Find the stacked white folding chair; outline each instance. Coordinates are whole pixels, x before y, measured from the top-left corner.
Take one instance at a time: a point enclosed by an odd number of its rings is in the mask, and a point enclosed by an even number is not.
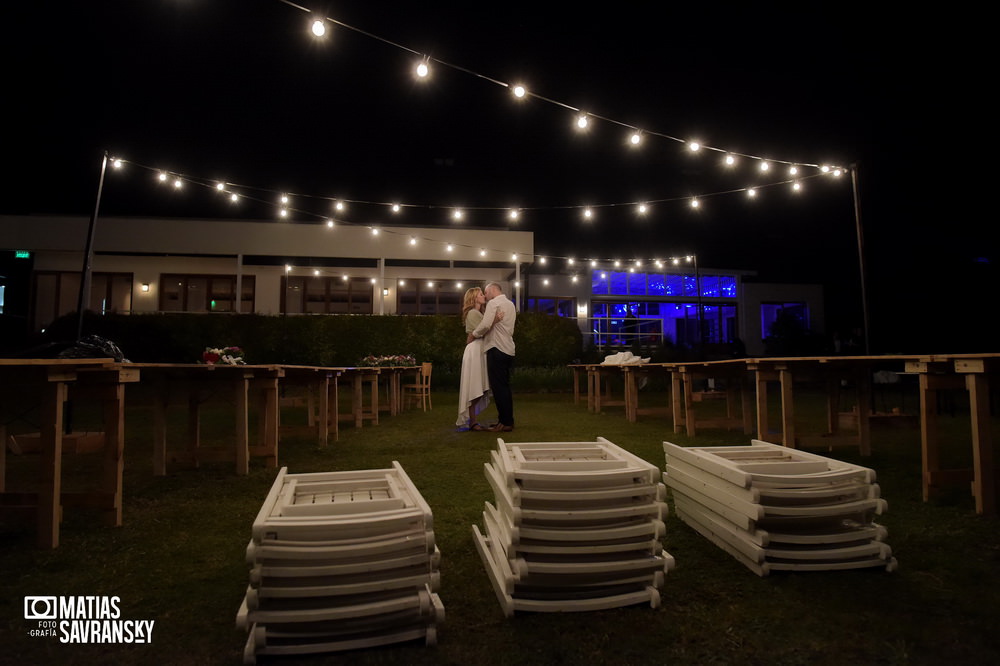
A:
[[[436,643],[436,625],[444,620],[444,608],[438,596],[440,554],[435,545],[431,510],[398,462],[391,469],[293,474],[282,467],[254,522],[247,554],[251,580],[237,617],[237,627],[250,632],[243,657],[247,663],[254,663],[257,655],[292,655],[346,650],[420,639],[431,645]]]
[[[486,501],[483,515],[485,535],[473,524],[475,542],[505,615],[510,616],[516,611],[554,612],[598,610],[642,603],[658,606],[666,572],[673,567],[674,559],[661,547],[667,507],[659,469],[600,437],[594,442],[499,443],[484,471],[494,493],[495,504]]]
[[[779,570],[807,571],[883,567],[892,572],[897,563],[885,541],[886,529],[872,521],[888,507],[882,498],[872,469],[753,439],[751,446],[681,447],[664,441],[666,461],[665,483],[670,487],[678,517],[760,576]]]

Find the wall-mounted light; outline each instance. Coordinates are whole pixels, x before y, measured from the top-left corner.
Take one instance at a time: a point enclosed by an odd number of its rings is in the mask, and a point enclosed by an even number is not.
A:
[[[149,292],[151,286],[147,283],[142,283],[141,286],[141,291],[144,292]]]
[[[383,288],[383,296],[388,296],[389,294],[389,289],[387,288]]]

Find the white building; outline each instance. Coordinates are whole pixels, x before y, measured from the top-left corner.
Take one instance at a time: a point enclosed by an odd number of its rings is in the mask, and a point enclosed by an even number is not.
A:
[[[465,288],[491,281],[503,282],[522,310],[576,318],[587,341],[599,347],[669,344],[689,348],[701,342],[720,346],[741,344],[749,355],[760,355],[770,324],[780,313],[791,314],[813,332],[824,330],[822,288],[816,285],[780,285],[747,283],[753,272],[699,267],[692,257],[635,264],[536,257],[532,232],[461,228],[382,227],[289,222],[186,219],[100,218],[95,228],[89,307],[92,311],[130,313],[175,312],[290,314],[457,314]],[[0,276],[0,294],[29,289],[27,320],[31,330],[40,330],[55,318],[76,310],[89,223],[85,217],[1,216],[0,245],[4,262],[31,261],[30,284],[13,284]]]

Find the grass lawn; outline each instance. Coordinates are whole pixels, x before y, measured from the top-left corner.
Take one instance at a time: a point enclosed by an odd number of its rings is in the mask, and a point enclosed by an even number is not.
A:
[[[455,431],[456,393],[435,393],[433,411],[410,410],[375,427],[342,427],[340,440],[320,450],[307,435],[283,437],[279,459],[292,472],[385,468],[397,459],[433,509],[436,540],[442,554],[440,596],[447,612],[435,648],[416,643],[270,663],[363,664],[733,664],[1000,664],[1000,520],[976,516],[965,486],[925,504],[921,499],[918,429],[874,430],[872,458],[860,459],[855,449],[839,449],[830,455],[875,468],[889,512],[880,518],[900,568],[891,574],[882,569],[804,573],[775,573],[761,579],[671,515],[663,543],[678,565],[667,575],[660,609],[643,606],[589,613],[503,615],[472,540],[471,525],[482,525],[483,502],[493,498],[482,469],[496,443],[496,435]],[[277,472],[254,461],[249,476],[237,477],[229,464],[211,464],[195,470],[172,469],[167,477],[152,476],[150,408],[131,394],[127,422],[124,527],[106,528],[84,509],[66,510],[58,550],[35,550],[33,530],[14,524],[0,524],[0,625],[3,637],[0,664],[239,664],[246,635],[233,624],[249,579],[244,556],[252,522]],[[566,394],[516,394],[517,430],[504,436],[510,442],[588,440],[601,436],[663,468],[662,440],[697,446],[749,443],[742,433],[707,430],[694,439],[674,434],[667,417],[644,417],[632,425],[615,406],[595,415]],[[35,623],[23,618],[23,597],[33,595],[119,595],[122,618],[155,620],[152,645],[62,645],[57,638],[28,636]],[[967,454],[967,427],[960,416],[941,420],[957,459]],[[86,481],[88,456],[66,456],[67,487]],[[8,456],[9,488],[36,462],[25,456]],[[205,413],[205,432],[210,434],[215,418],[222,434],[228,421],[222,414]],[[305,421],[302,411],[288,409],[283,422]],[[802,408],[800,417],[823,419],[821,409]],[[642,397],[645,405],[662,398],[655,394]]]

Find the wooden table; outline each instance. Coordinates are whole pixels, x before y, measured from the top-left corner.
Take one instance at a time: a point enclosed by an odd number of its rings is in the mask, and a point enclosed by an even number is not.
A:
[[[668,374],[671,378],[671,385],[667,407],[676,425],[680,419],[680,398],[681,394],[679,374],[676,372],[677,364],[673,363],[645,363],[641,364],[620,366],[623,373],[625,388],[625,406],[626,418],[631,422],[637,422],[640,411],[648,414],[657,410],[661,411],[666,408],[649,407],[640,410],[639,403],[639,386],[642,379],[658,373]]]
[[[584,364],[587,375],[587,385],[588,411],[600,413],[604,407],[626,405],[626,397],[623,390],[623,398],[619,400],[610,400],[610,379],[617,377],[625,377],[621,365]],[[601,396],[607,391],[607,399]],[[602,381],[605,386],[602,388]]]
[[[277,467],[279,421],[278,381],[284,374],[284,368],[278,365],[172,364],[139,363],[126,366],[139,369],[153,385],[154,441],[153,468],[155,475],[165,476],[168,462],[167,415],[169,405],[177,398],[188,407],[186,450],[173,452],[169,457],[171,461],[186,463],[196,467],[202,462],[233,460],[237,474],[247,475],[250,456],[264,457],[268,467]],[[233,402],[235,430],[232,447],[223,449],[208,449],[200,446],[201,426],[200,406],[212,398]],[[259,427],[258,445],[251,446],[249,439],[249,417],[252,405],[257,410]]]
[[[334,441],[339,440],[339,390],[338,381],[345,368],[335,367],[307,366],[294,366],[282,365],[283,375],[280,381],[281,387],[292,385],[300,385],[305,387],[307,392],[307,425],[315,430],[318,446],[323,447],[328,444],[331,428]]]
[[[379,399],[378,384],[381,368],[377,367],[346,367],[341,369],[340,379],[350,384],[352,400],[352,411],[351,416],[356,427],[361,428],[366,420],[377,426],[379,422]],[[365,404],[365,392],[370,395],[367,408]]]
[[[742,430],[744,434],[751,434],[753,427],[752,419],[753,415],[750,387],[747,380],[747,368],[746,359],[735,359],[715,361],[678,363],[672,371],[675,375],[671,382],[674,387],[680,385],[683,395],[684,414],[681,419],[676,387],[674,391],[674,432],[685,431],[688,436],[695,437],[699,427],[721,428]],[[726,390],[724,396],[726,403],[726,417],[698,418],[694,385],[695,381],[700,379],[724,380],[726,384]]]
[[[38,437],[41,459],[38,493],[20,493],[6,492],[6,435],[0,431],[0,485],[2,508],[17,512],[32,511],[36,513],[38,546],[44,548],[56,548],[59,544],[59,526],[63,505],[80,505],[101,508],[108,523],[119,527],[122,523],[122,479],[124,455],[124,385],[139,380],[139,371],[116,363],[111,359],[0,359],[0,405],[5,407],[25,398],[36,401],[40,409],[40,430]],[[74,399],[97,399],[102,407],[104,422],[101,471],[97,480],[97,490],[83,493],[67,493],[62,491],[64,415],[71,386],[82,390],[75,391]],[[8,416],[5,412],[0,421],[6,423]]]
[[[912,360],[906,363],[906,371],[919,374],[921,426],[922,482],[923,495],[925,502],[942,484],[970,482],[977,514],[995,515],[997,511],[996,472],[994,465],[989,398],[989,380],[1000,375],[1000,354],[963,354],[959,355],[938,355]],[[942,469],[940,458],[941,443],[938,428],[937,394],[943,390],[965,390],[969,396],[971,428],[972,469]]]

